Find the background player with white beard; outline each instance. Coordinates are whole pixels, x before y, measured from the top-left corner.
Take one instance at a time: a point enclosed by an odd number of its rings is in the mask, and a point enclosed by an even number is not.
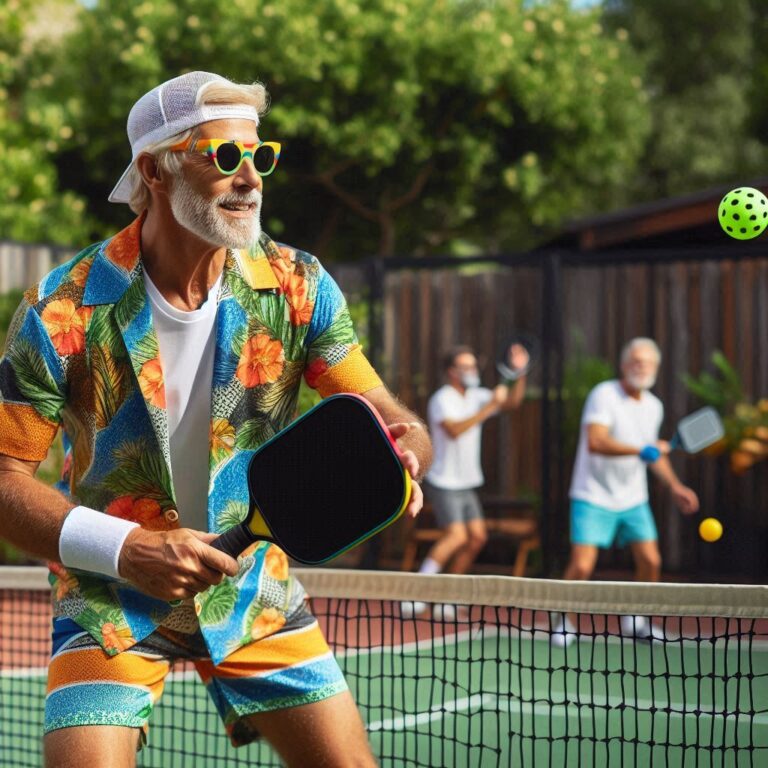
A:
[[[573,580],[586,580],[591,577],[597,561],[599,548],[610,548],[615,541],[619,546],[630,546],[635,564],[637,581],[657,582],[661,575],[661,558],[656,527],[649,504],[646,465],[668,487],[678,508],[686,515],[698,511],[699,503],[696,493],[679,481],[668,459],[670,444],[658,438],[663,418],[663,403],[649,391],[654,386],[661,361],[660,349],[652,339],[636,338],[626,344],[621,355],[621,379],[602,382],[589,393],[582,416],[580,437],[570,491],[571,505],[571,556],[563,578]],[[623,628],[627,633],[647,636],[651,630],[646,619],[627,615]],[[568,642],[576,629],[562,616],[559,625],[560,634],[552,636],[555,643]]]

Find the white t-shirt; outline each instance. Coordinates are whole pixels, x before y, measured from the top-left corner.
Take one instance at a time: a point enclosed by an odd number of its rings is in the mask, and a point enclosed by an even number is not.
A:
[[[466,389],[463,396],[456,388],[446,384],[433,394],[428,403],[428,421],[433,443],[433,462],[427,476],[428,481],[435,486],[451,490],[469,489],[481,486],[484,481],[481,465],[481,424],[475,425],[456,438],[451,438],[440,424],[445,421],[462,421],[474,415],[492,399],[492,391],[486,388],[474,387]]]
[[[158,338],[165,390],[173,482],[181,525],[201,531],[208,531],[207,506],[208,493],[210,412],[215,340],[217,298],[221,280],[221,276],[210,290],[206,301],[199,310],[185,311],[172,306],[162,295],[145,272],[145,285],[150,302],[154,327]]]
[[[579,442],[570,491],[570,498],[582,500],[607,509],[619,511],[631,508],[648,500],[647,469],[645,463],[637,456],[606,456],[589,452],[586,426],[592,424],[608,426],[611,437],[619,442],[640,448],[657,441],[663,417],[663,407],[661,401],[649,391],[643,391],[639,400],[628,396],[618,380],[611,380],[599,384],[590,392],[583,410]]]

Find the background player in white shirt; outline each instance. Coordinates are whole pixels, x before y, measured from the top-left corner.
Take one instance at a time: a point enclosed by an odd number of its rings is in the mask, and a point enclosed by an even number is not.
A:
[[[469,346],[460,346],[449,351],[443,361],[446,383],[431,396],[428,405],[428,422],[433,441],[434,461],[424,483],[425,496],[431,503],[437,524],[444,532],[432,547],[420,568],[420,573],[437,573],[445,570],[454,574],[466,573],[488,539],[481,506],[476,491],[484,482],[481,464],[481,428],[485,421],[503,411],[511,411],[519,406],[525,394],[525,376],[519,378],[512,387],[498,385],[492,390],[481,386],[477,357]],[[510,361],[514,368],[523,368],[528,362],[528,353],[522,345],[514,345],[510,353]],[[425,603],[403,604],[404,613],[424,611]],[[442,608],[448,613],[449,605]]]
[[[621,546],[630,546],[635,564],[637,581],[657,582],[661,575],[661,559],[656,528],[649,504],[646,465],[669,488],[676,504],[685,515],[695,513],[699,506],[697,494],[678,479],[667,456],[670,450],[669,443],[658,438],[663,416],[662,402],[649,391],[655,383],[661,359],[659,348],[651,338],[636,338],[625,345],[621,357],[621,379],[603,382],[593,389],[587,399],[582,416],[580,437],[570,491],[571,505],[571,556],[563,578],[574,580],[586,580],[591,577],[597,561],[599,548],[608,548],[615,542]],[[648,634],[650,627],[638,617],[626,617],[624,629],[639,635]],[[560,629],[573,630],[561,622]]]

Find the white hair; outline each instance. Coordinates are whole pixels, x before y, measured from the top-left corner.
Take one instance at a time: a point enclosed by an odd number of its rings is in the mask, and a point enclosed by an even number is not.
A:
[[[622,365],[627,361],[633,350],[639,347],[646,347],[651,349],[654,353],[657,359],[657,363],[660,364],[662,359],[661,351],[658,345],[653,339],[646,337],[636,337],[625,344],[621,352],[620,361]]]
[[[203,85],[198,93],[197,104],[243,104],[253,106],[261,117],[268,109],[268,94],[262,83],[242,84],[213,80]],[[169,152],[170,147],[183,141],[197,133],[198,129],[194,128],[182,132],[165,140],[148,145],[142,152],[155,156],[159,169],[171,175],[177,175],[181,168],[181,158],[178,152]],[[149,207],[151,200],[150,192],[134,162],[131,168],[129,178],[131,189],[129,205],[133,213],[140,214]]]

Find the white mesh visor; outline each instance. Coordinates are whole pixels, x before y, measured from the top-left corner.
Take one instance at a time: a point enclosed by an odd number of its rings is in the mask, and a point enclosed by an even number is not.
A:
[[[219,119],[251,119],[258,125],[259,121],[258,112],[254,107],[244,104],[221,104],[199,105],[197,99],[201,87],[211,81],[230,82],[220,76],[209,72],[196,71],[171,79],[148,92],[136,102],[129,113],[127,131],[132,150],[132,160],[109,196],[109,202],[128,203],[132,191],[129,174],[134,162],[143,149],[149,145],[166,139],[200,124]]]

